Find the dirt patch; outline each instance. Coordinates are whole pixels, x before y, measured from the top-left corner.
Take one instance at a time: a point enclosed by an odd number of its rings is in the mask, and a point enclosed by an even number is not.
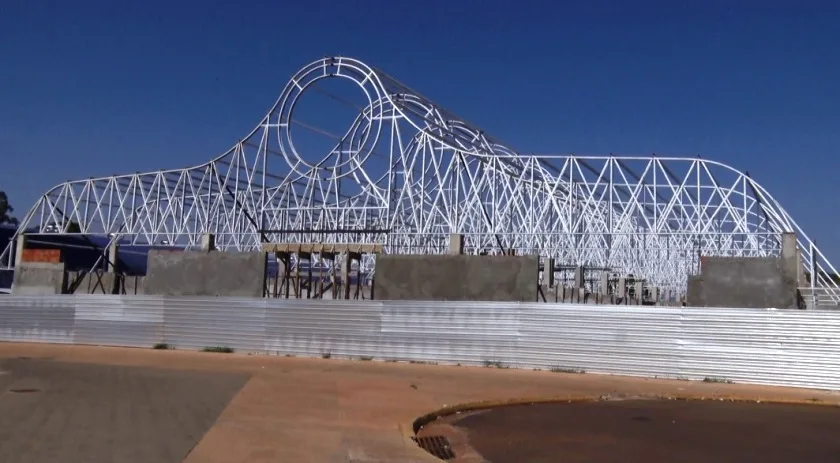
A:
[[[0,460],[6,463],[43,461],[47,462],[118,461],[122,463],[149,462],[172,463],[181,462],[216,420],[227,404],[248,379],[248,375],[63,362],[25,358],[0,361],[0,367],[6,374],[0,376]]]
[[[680,461],[686,463],[762,461],[767,462],[836,462],[840,456],[840,442],[835,438],[840,429],[840,408],[833,406],[779,404],[721,401],[621,400],[592,402],[516,405],[446,417],[424,427],[417,435],[440,435],[448,438],[456,455],[454,463],[476,463],[486,461],[498,463],[557,461],[559,454],[564,462],[627,462]]]

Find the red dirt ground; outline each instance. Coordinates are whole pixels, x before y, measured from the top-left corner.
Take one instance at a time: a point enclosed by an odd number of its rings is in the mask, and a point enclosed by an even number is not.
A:
[[[20,401],[0,407],[0,462],[61,461],[61,456],[87,450],[85,462],[131,462],[129,453],[136,454],[135,461],[166,462],[167,455],[177,456],[195,439],[199,439],[184,463],[355,462],[431,463],[437,461],[412,442],[414,420],[423,415],[469,403],[494,404],[514,400],[676,396],[680,397],[753,398],[838,405],[840,396],[835,392],[729,384],[489,368],[424,365],[336,359],[310,359],[193,352],[187,351],[7,343],[0,342],[0,371],[0,394],[11,388],[37,388],[47,392],[4,395],[1,400]],[[13,364],[20,357],[50,358],[43,370],[33,369],[18,377],[16,372],[29,367]],[[167,449],[154,446],[157,439],[172,439]],[[211,429],[201,436],[204,424],[215,419]],[[226,394],[235,394],[225,408]],[[243,377],[247,383],[235,393]]]
[[[603,401],[506,406],[442,419],[424,428],[419,436],[444,435],[449,438],[456,455],[455,463],[490,461],[494,463],[544,463],[561,461],[565,463],[659,462],[676,461],[683,463],[717,463],[759,461],[765,463],[785,462],[834,463],[840,461],[840,406],[777,404],[707,400],[609,400]]]

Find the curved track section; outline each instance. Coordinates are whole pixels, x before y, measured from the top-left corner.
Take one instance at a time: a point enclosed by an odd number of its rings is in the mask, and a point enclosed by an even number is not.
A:
[[[242,141],[208,163],[189,168],[65,182],[47,191],[25,216],[20,230],[36,228],[43,234],[71,221],[79,224],[80,234],[105,235],[135,244],[166,244],[187,249],[198,244],[203,233],[213,233],[221,250],[255,250],[264,242],[323,242],[382,243],[388,253],[445,253],[450,233],[464,233],[467,252],[538,254],[564,265],[582,265],[646,277],[649,284],[665,288],[683,289],[687,275],[697,269],[699,255],[766,256],[780,253],[780,232],[796,232],[805,263],[813,262],[826,273],[837,272],[776,200],[749,176],[723,164],[697,158],[631,157],[521,154],[380,71],[352,58],[330,57],[310,63],[293,76],[272,109]],[[355,82],[367,100],[352,125],[328,153],[301,152],[294,143],[300,128],[294,114],[300,97],[326,78]],[[11,266],[11,245],[0,254],[0,262]],[[837,290],[836,284],[821,275],[817,285]],[[372,270],[374,261],[362,262]]]

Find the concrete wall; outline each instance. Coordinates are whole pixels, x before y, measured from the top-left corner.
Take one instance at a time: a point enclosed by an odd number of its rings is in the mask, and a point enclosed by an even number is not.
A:
[[[263,297],[266,277],[266,254],[262,252],[233,252],[201,251],[183,252],[163,250],[149,250],[147,275],[143,284],[145,294],[177,296],[206,296]]]
[[[446,300],[469,301],[516,301],[531,302],[537,300],[538,271],[539,261],[538,256],[483,256],[461,255],[381,255],[377,257],[374,283],[374,298],[378,300]]]
[[[21,262],[16,266],[12,288],[12,294],[19,295],[38,295],[63,294],[66,286],[66,280],[65,265],[61,263],[25,262]]]
[[[764,258],[704,257],[701,262],[701,274],[688,279],[687,305],[703,307],[775,308],[785,309],[790,308],[798,308],[798,262],[795,257],[786,259],[770,257]]]

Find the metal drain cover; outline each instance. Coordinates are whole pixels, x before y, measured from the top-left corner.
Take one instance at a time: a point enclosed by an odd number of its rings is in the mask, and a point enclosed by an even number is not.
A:
[[[413,437],[412,439],[422,448],[432,455],[442,460],[447,460],[454,459],[455,455],[451,448],[447,438],[443,436],[428,436],[424,437]]]
[[[9,392],[14,393],[22,393],[20,394],[27,393],[31,393],[40,392],[40,389],[24,388],[20,388],[22,389],[10,389]]]

